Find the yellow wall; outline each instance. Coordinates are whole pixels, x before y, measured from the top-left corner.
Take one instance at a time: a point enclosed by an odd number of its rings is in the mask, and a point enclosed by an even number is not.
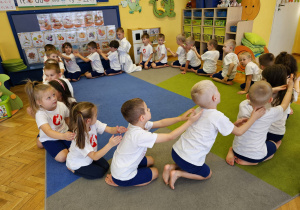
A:
[[[271,33],[273,21],[274,13],[276,4],[276,0],[260,0],[260,11],[258,15],[255,19],[254,21],[253,28],[252,32],[257,34],[261,36],[266,42],[267,46],[268,46],[269,41]]]
[[[182,10],[186,6],[186,1],[175,1],[175,8],[176,16],[172,18],[168,17],[162,18],[156,18],[153,13],[153,7],[148,0],[143,0],[139,2],[142,7],[142,13],[135,12],[134,14],[129,14],[129,8],[127,7],[125,8],[119,7],[120,15],[121,25],[125,30],[126,35],[127,33],[127,29],[131,28],[150,27],[161,27],[162,33],[164,33],[166,37],[166,46],[169,47],[175,51],[177,49],[176,40],[176,35],[181,33],[181,29],[182,19],[181,20]],[[20,58],[18,51],[7,17],[6,12],[0,12],[0,26],[1,30],[0,37],[0,53],[3,59],[3,60],[16,58]],[[109,2],[102,3],[98,3],[97,6],[106,6],[117,5],[122,0],[109,0]],[[65,7],[52,7],[55,8],[67,8]],[[26,9],[18,9],[18,11],[24,10]]]
[[[296,33],[295,40],[293,48],[292,53],[300,54],[300,16],[299,18],[298,25]]]

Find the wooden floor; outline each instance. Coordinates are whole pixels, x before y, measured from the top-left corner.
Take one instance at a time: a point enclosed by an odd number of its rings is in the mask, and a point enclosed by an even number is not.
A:
[[[11,118],[0,123],[0,209],[31,209],[44,209],[45,193],[45,153],[44,149],[38,149],[36,145],[36,138],[38,131],[35,120],[26,114],[26,108],[28,105],[28,101],[24,91],[24,85],[20,85],[11,88],[12,91],[22,99],[25,108],[22,109]],[[298,197],[278,209],[280,210],[300,210],[300,197]],[[236,80],[238,82],[244,82],[244,75],[237,75]]]

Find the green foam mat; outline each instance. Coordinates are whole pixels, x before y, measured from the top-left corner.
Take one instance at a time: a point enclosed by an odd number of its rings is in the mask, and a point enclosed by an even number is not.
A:
[[[300,121],[298,118],[300,111],[300,106],[296,104],[291,104],[294,112],[287,121],[287,129],[281,146],[272,159],[255,166],[237,166],[268,183],[292,196],[299,194],[300,190],[300,154],[299,156],[300,146],[299,138],[297,135],[297,131],[300,126]],[[221,101],[217,109],[222,112],[233,122],[236,120],[239,107],[239,103],[245,99],[246,95],[238,95],[237,93],[240,89],[237,83],[231,86],[225,85],[220,83],[214,82],[218,88],[221,95]],[[177,75],[156,85],[186,97],[191,98],[190,93],[192,86],[200,80],[211,79],[207,77],[202,77],[188,72],[186,75]],[[225,159],[229,148],[232,144],[234,136],[232,134],[226,137],[218,134],[216,141],[211,151],[213,153],[224,159]],[[179,123],[167,128],[172,130],[179,126]]]

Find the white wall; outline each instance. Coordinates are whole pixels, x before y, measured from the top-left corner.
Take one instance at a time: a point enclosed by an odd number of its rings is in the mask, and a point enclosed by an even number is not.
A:
[[[271,35],[270,36],[270,41],[268,47],[269,51],[275,55],[275,56],[279,54],[279,53],[283,51],[287,51],[288,53],[292,53],[292,50],[296,33],[299,18],[300,12],[300,2],[296,2],[284,3],[285,6],[281,6],[279,12],[278,10],[281,0],[277,0],[276,6],[275,9],[273,22]]]

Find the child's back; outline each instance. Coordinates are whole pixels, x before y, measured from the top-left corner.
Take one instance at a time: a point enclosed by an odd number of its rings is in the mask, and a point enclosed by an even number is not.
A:
[[[223,62],[222,76],[225,77],[226,77],[228,74],[228,78],[229,80],[233,80],[234,79],[237,72],[237,66],[239,62],[238,56],[235,53],[231,52],[229,53],[224,57]],[[232,70],[230,75],[229,76],[228,73],[229,66],[231,63],[235,64],[234,65],[233,69]]]
[[[220,54],[218,50],[210,50],[201,55],[201,59],[204,61],[203,68],[204,71],[209,74],[215,73],[217,69],[217,62],[219,58]]]
[[[254,82],[262,80],[261,79],[261,72],[258,66],[258,65],[251,61],[246,65],[245,72],[246,75],[250,75],[251,73],[252,77],[252,81]]]

